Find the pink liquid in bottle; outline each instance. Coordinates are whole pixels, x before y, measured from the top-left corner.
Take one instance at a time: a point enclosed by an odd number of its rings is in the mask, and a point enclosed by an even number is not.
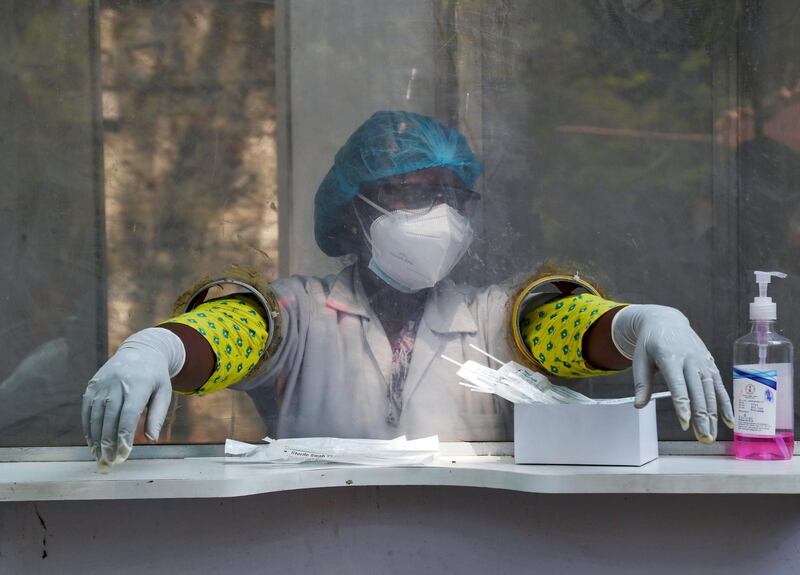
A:
[[[777,430],[776,435],[768,437],[743,434],[738,433],[734,434],[734,454],[736,459],[747,460],[787,460],[791,459],[794,446],[794,435],[792,431]]]
[[[790,341],[775,331],[777,306],[767,294],[767,288],[773,277],[786,278],[782,272],[768,272],[756,271],[755,275],[760,293],[749,306],[751,328],[749,333],[733,342],[733,402],[735,413],[734,454],[737,459],[754,460],[788,460],[792,458],[794,447],[794,386],[793,347]]]

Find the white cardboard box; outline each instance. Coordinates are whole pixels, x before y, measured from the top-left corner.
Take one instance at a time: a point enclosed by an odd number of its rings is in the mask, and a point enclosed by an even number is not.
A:
[[[616,404],[572,404],[556,405],[534,404],[516,404],[514,410],[514,451],[516,464],[552,464],[640,466],[657,458],[658,454],[655,401],[651,401],[644,409],[636,409],[632,403]]]

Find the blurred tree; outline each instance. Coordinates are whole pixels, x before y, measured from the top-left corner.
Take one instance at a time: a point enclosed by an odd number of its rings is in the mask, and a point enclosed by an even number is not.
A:
[[[179,2],[144,0],[102,0],[101,21],[102,81],[104,118],[110,349],[114,348],[129,333],[170,317],[175,298],[204,275],[218,273],[231,263],[255,267],[269,277],[275,273],[277,261],[276,118],[275,104],[274,11],[271,2],[212,0],[194,0]],[[245,394],[226,392],[203,399],[177,397],[167,442],[219,441],[231,435],[253,439],[263,437],[263,426]]]

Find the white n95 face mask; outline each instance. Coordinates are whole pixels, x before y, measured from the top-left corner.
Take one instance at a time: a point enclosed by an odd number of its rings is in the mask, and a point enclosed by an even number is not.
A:
[[[371,247],[372,255],[369,268],[389,285],[405,293],[413,293],[422,289],[433,287],[437,282],[446,277],[467,251],[474,236],[469,220],[448,204],[440,204],[429,210],[400,210],[390,212],[359,194],[361,199],[384,214],[372,222],[367,239]]]

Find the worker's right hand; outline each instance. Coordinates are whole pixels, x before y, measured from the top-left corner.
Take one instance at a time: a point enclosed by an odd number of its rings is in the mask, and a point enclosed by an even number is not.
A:
[[[170,378],[180,371],[185,359],[185,350],[182,342],[175,334],[163,328],[148,328],[132,335],[123,342],[117,351],[98,371],[91,379],[83,396],[82,415],[83,433],[101,471],[108,472],[113,464],[124,461],[130,453],[137,425],[144,408],[149,407],[144,435],[154,443],[158,438],[170,405],[172,394]]]

